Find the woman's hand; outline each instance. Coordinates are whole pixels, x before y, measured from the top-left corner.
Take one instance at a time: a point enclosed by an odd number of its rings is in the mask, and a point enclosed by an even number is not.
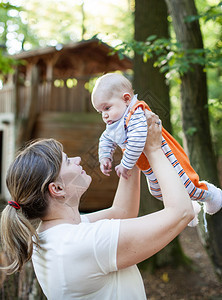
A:
[[[155,114],[147,110],[145,110],[145,115],[147,119],[148,128],[147,133],[147,138],[146,143],[144,149],[144,151],[146,155],[161,148],[162,138],[162,123],[158,116]]]

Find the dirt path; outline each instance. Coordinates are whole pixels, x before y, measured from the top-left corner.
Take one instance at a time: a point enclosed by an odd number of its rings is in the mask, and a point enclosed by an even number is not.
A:
[[[171,300],[222,300],[222,284],[218,282],[213,270],[211,263],[199,239],[196,229],[187,227],[181,234],[180,238],[182,246],[186,255],[192,259],[194,269],[193,271],[182,268],[176,270],[171,267],[167,267],[159,270],[153,275],[145,273],[142,275],[144,279],[147,295],[149,300],[160,300],[164,299]]]

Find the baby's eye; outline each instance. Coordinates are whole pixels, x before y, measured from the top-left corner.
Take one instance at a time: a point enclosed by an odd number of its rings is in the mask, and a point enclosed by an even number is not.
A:
[[[108,107],[105,107],[105,111],[109,110],[110,106],[106,106]]]

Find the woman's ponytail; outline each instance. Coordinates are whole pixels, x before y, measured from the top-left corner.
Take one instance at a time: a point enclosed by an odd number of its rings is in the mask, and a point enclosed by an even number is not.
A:
[[[13,207],[8,204],[2,212],[0,227],[2,248],[6,255],[10,264],[6,267],[2,267],[8,275],[21,270],[22,266],[31,258],[33,250],[33,237],[35,236],[37,242],[38,238],[35,229],[28,219],[20,212]]]
[[[12,199],[2,212],[1,217],[0,228],[1,240],[3,249],[9,261],[9,266],[0,268],[6,270],[7,274],[11,274],[17,271],[21,270],[22,266],[31,258],[33,250],[33,243],[38,244],[38,236],[34,227],[31,222],[34,220],[44,217],[47,211],[48,205],[48,185],[58,177],[62,161],[62,153],[63,149],[60,143],[53,139],[45,139],[33,143],[26,147],[16,158],[9,168],[6,179],[6,183]]]

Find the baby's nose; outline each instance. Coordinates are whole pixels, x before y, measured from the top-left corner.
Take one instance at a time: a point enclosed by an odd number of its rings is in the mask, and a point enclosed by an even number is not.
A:
[[[108,117],[108,113],[107,112],[103,112],[102,116],[104,117],[102,118],[107,118]]]

